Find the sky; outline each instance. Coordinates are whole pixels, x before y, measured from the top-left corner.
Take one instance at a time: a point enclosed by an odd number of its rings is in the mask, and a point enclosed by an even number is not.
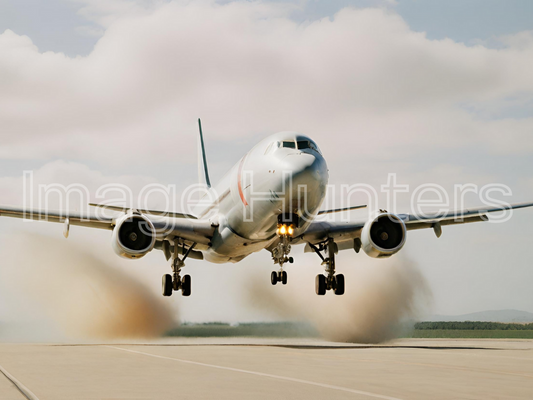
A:
[[[94,191],[104,183],[124,183],[137,193],[145,183],[176,184],[178,192],[196,181],[196,119],[202,117],[212,181],[216,181],[259,140],[277,131],[294,130],[308,134],[318,143],[328,163],[332,184],[366,183],[379,189],[390,173],[396,173],[400,182],[413,188],[424,183],[437,183],[453,194],[453,184],[504,184],[512,190],[509,202],[533,201],[533,3],[526,0],[419,1],[415,0],[255,1],[53,0],[3,0],[0,9],[0,204],[22,203],[22,170],[33,170],[35,183],[82,183]],[[479,224],[445,228],[440,240],[430,231],[410,232],[402,256],[418,266],[433,292],[432,313],[457,314],[493,309],[518,309],[532,312],[533,256],[529,251],[533,210],[519,210],[505,224]],[[254,273],[268,281],[272,266],[267,252],[252,255],[240,265],[211,265],[191,260],[195,289],[192,299],[178,299],[181,316],[188,320],[255,320],[265,316],[244,304],[238,287]],[[138,262],[122,261],[112,253],[109,233],[77,229],[68,240],[142,279],[158,292],[160,275],[169,269],[161,253],[154,252]],[[14,232],[34,232],[61,238],[62,227],[3,219],[0,223],[0,250],[9,254]],[[355,265],[378,269],[381,261],[347,251],[339,255],[338,264],[347,271]],[[322,271],[317,259],[297,249],[293,284],[305,266],[313,275]],[[409,197],[400,197],[400,211],[410,211]],[[0,303],[0,315],[10,315],[8,300]],[[468,198],[468,206],[480,205],[478,197]],[[305,281],[310,292],[314,283]]]

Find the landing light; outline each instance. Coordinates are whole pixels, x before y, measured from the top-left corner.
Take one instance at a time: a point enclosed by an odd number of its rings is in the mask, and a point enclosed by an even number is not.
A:
[[[277,230],[277,234],[281,236],[287,235],[288,236],[292,236],[294,232],[294,229],[292,225],[288,225],[283,224],[279,225]]]

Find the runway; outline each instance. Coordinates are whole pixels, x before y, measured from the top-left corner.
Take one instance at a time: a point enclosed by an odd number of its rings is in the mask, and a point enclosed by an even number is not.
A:
[[[0,344],[0,400],[95,399],[158,399],[169,398],[192,399],[338,399],[499,399],[504,398],[533,399],[533,340],[429,340],[405,339],[379,346],[341,344],[314,340],[238,338],[210,339],[188,338],[142,343],[54,344]]]

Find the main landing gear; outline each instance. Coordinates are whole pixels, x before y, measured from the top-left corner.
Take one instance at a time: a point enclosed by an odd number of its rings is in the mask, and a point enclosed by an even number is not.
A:
[[[181,290],[183,296],[190,296],[191,292],[191,279],[190,275],[185,275],[181,278],[180,273],[181,269],[184,265],[185,260],[196,245],[196,243],[192,244],[181,259],[179,258],[178,251],[179,248],[176,240],[174,243],[174,251],[172,257],[172,267],[173,273],[172,275],[168,274],[163,275],[162,282],[162,292],[163,296],[171,296],[174,290],[175,291]]]
[[[315,279],[315,289],[317,295],[325,295],[327,290],[333,290],[336,295],[343,295],[345,290],[345,282],[344,275],[340,274],[335,275],[335,255],[338,251],[337,246],[331,238],[327,242],[319,244],[318,247],[310,243],[309,244],[313,250],[317,253],[322,260],[322,264],[325,268],[326,275],[317,275]],[[327,257],[323,256],[319,251],[327,251]]]
[[[272,271],[271,276],[271,284],[275,286],[277,282],[281,282],[284,286],[287,282],[287,272],[282,269],[285,262],[293,263],[293,258],[288,256],[290,254],[291,248],[290,242],[295,229],[292,224],[288,225],[279,223],[277,233],[280,238],[280,240],[276,247],[272,251],[272,257],[275,264],[279,264],[281,270],[277,271]]]

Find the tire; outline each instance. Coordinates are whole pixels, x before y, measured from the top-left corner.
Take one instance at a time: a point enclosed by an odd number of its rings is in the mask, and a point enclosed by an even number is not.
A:
[[[173,292],[173,288],[172,277],[170,274],[164,274],[162,278],[162,292],[163,296],[171,296]]]
[[[282,271],[281,274],[281,281],[283,285],[286,285],[287,283],[287,273],[286,271]]]
[[[343,274],[338,274],[337,276],[336,274],[335,281],[336,283],[334,291],[335,295],[343,295],[345,291],[345,279]]]
[[[271,284],[275,286],[278,281],[278,275],[276,271],[272,271],[271,276]]]
[[[326,291],[326,277],[323,275],[317,275],[315,279],[315,286],[316,294],[319,295],[325,295]]]
[[[190,296],[191,292],[191,279],[190,275],[184,275],[182,279],[182,287],[181,285],[182,296]]]
[[[288,262],[292,264],[294,261],[293,257],[289,257],[288,260]]]

